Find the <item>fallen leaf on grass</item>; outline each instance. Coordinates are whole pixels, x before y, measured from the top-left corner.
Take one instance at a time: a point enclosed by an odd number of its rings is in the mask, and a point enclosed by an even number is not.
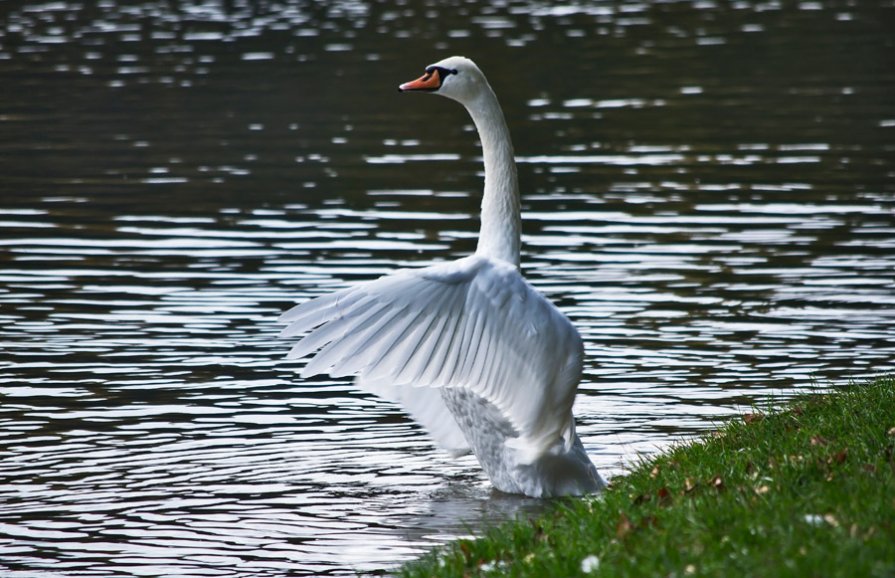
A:
[[[540,524],[536,522],[534,526],[535,531],[534,536],[535,540],[541,542],[545,542],[549,540],[549,537]]]
[[[756,423],[766,418],[763,414],[748,413],[743,415],[743,421],[748,424]]]
[[[622,513],[618,523],[616,527],[616,536],[621,539],[625,537],[634,528],[626,514]]]
[[[468,561],[471,555],[471,551],[469,545],[466,541],[461,541],[459,545],[460,549],[467,561]]]
[[[827,463],[830,464],[834,463],[840,464],[844,463],[847,458],[848,454],[848,449],[846,448],[828,458]]]
[[[696,487],[696,485],[691,478],[686,478],[684,482],[684,493],[689,493],[693,491]]]
[[[755,489],[755,492],[760,495],[761,495],[765,494],[770,491],[770,487],[766,485],[761,485]]]
[[[813,446],[823,446],[827,445],[828,441],[822,436],[818,435],[819,436],[813,436],[810,440],[810,444]]]
[[[655,527],[658,525],[658,519],[654,516],[645,516],[641,521],[639,525],[640,528],[644,528]]]
[[[803,518],[806,523],[816,526],[820,526],[825,523],[833,527],[839,527],[839,520],[832,514],[826,514],[822,516],[817,514],[808,514]]]

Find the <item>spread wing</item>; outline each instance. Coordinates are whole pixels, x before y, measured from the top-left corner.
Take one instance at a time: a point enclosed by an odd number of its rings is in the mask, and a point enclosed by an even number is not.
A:
[[[370,382],[359,375],[356,380],[356,385],[362,389],[401,405],[405,411],[411,415],[413,419],[423,426],[438,445],[454,457],[469,453],[471,449],[465,435],[451,413],[442,397],[440,388],[395,386],[387,381]]]
[[[416,270],[405,269],[301,304],[282,315],[281,321],[290,323],[281,334],[287,337],[310,331],[290,352],[289,358],[300,358],[320,349],[302,370],[302,377],[325,372],[334,377],[358,375],[358,383],[374,389],[378,386],[405,388],[464,388],[495,405],[520,434],[519,445],[532,460],[563,435],[571,443],[572,414],[571,409],[581,372],[582,346],[580,337],[568,319],[530,285],[512,265],[480,256],[475,256]],[[434,400],[434,395],[416,396]]]

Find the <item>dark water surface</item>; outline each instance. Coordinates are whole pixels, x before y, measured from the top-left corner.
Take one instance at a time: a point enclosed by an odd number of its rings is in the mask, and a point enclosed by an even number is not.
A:
[[[452,462],[394,407],[357,392],[344,380],[297,380],[274,319],[291,303],[405,266],[420,266],[469,254],[475,247],[482,164],[470,120],[454,102],[394,91],[430,63],[455,52],[476,58],[500,96],[515,140],[524,204],[524,272],[579,326],[587,345],[586,373],[576,407],[580,432],[599,469],[614,476],[631,460],[713,425],[755,401],[895,372],[895,2],[772,1],[612,2],[431,2],[62,1],[0,4],[0,574],[11,577],[348,575],[380,571],[440,543],[510,516],[543,508],[537,501],[493,494],[472,458]]]

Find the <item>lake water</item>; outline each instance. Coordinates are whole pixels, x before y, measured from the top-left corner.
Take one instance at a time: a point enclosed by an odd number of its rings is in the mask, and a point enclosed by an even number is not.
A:
[[[282,361],[291,344],[277,339],[277,315],[293,303],[400,268],[456,258],[475,250],[482,161],[471,122],[459,106],[443,99],[396,93],[396,84],[417,77],[425,65],[457,52],[474,58],[488,75],[504,107],[516,145],[524,206],[523,273],[573,319],[586,341],[587,363],[576,406],[580,434],[599,469],[611,477],[640,456],[713,427],[751,404],[895,372],[895,3],[819,1],[543,2],[311,2],[4,1],[0,13],[0,574],[16,578],[86,576],[254,577],[376,574],[442,543],[510,517],[542,510],[542,502],[493,493],[473,459],[450,460],[395,407],[354,390],[348,380],[297,379],[301,363]]]

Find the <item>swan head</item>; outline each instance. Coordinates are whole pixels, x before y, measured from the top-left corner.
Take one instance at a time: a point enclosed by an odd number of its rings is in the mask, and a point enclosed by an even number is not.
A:
[[[425,68],[425,74],[417,79],[400,85],[398,89],[402,92],[428,92],[445,96],[464,104],[472,103],[488,85],[483,74],[473,61],[467,58],[459,56],[453,56],[430,65]]]

